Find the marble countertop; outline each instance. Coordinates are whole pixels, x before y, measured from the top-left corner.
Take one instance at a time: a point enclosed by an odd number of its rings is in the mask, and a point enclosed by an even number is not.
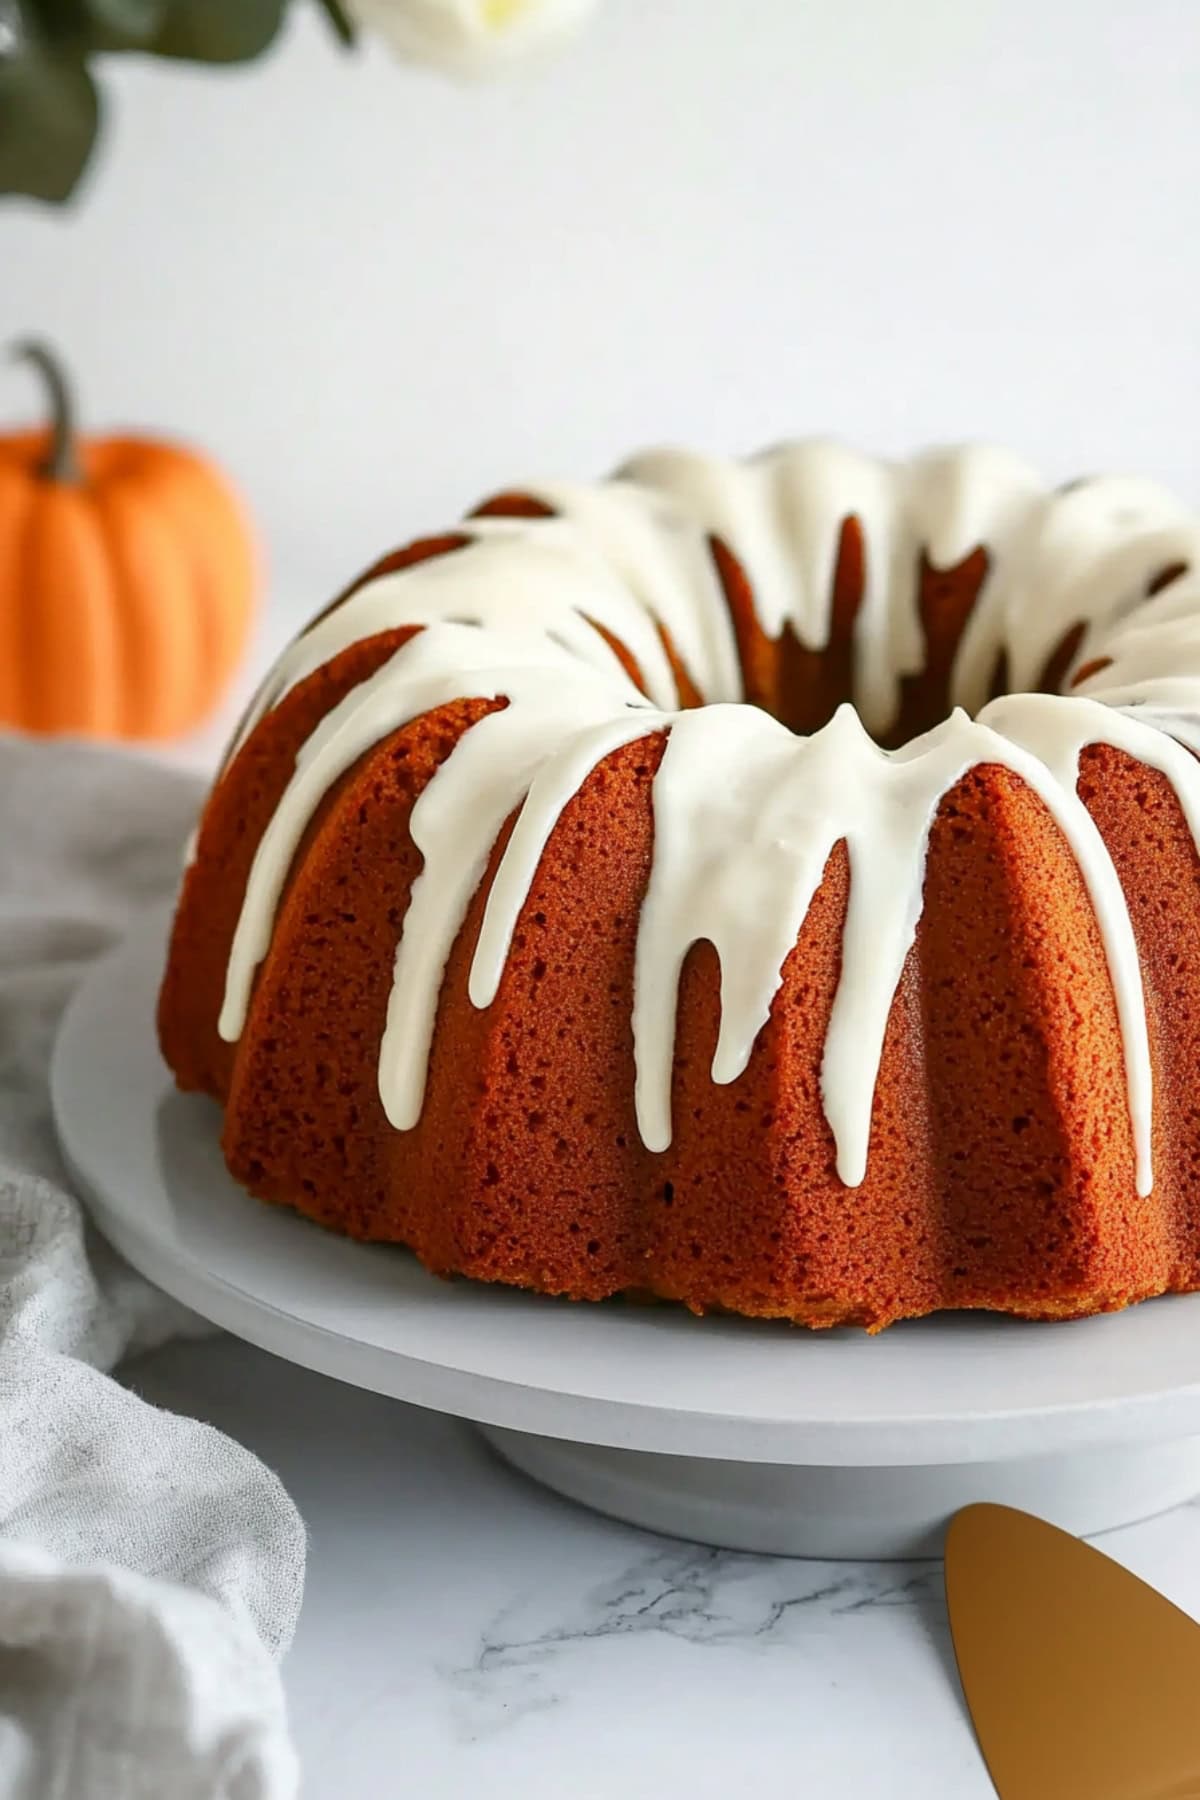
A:
[[[723,1552],[667,1540],[595,1516],[539,1489],[498,1461],[467,1426],[309,1374],[226,1337],[173,1345],[129,1366],[124,1377],[151,1401],[203,1417],[241,1439],[280,1472],[305,1516],[311,1538],[306,1604],[284,1671],[309,1800],[376,1800],[417,1793],[424,1800],[529,1800],[569,1791],[573,1800],[683,1792],[697,1800],[755,1787],[871,1794],[874,1800],[987,1800],[991,1793],[957,1689],[937,1564],[821,1564]],[[1200,1503],[1104,1537],[1102,1547],[1192,1612],[1200,1615]]]

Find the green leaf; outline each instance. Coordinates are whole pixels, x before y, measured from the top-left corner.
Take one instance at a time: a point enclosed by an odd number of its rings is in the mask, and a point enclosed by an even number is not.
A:
[[[160,55],[216,63],[245,61],[254,58],[267,48],[279,29],[285,0],[170,0],[162,26],[147,48]]]
[[[0,17],[7,11],[14,11],[19,23],[23,20],[23,35],[45,47],[61,48],[74,53],[79,51],[84,35],[83,0],[10,0],[7,6],[0,0]]]
[[[352,47],[356,41],[354,27],[344,7],[339,0],[318,0],[318,4],[325,15],[335,35],[344,47]]]
[[[55,203],[70,197],[87,163],[95,138],[100,114],[96,89],[82,60],[60,49],[38,45],[26,36],[18,39],[14,52],[0,56],[0,193],[19,193]]]
[[[83,24],[90,48],[109,51],[143,50],[150,46],[163,27],[170,0],[85,0],[82,9],[84,15]]]

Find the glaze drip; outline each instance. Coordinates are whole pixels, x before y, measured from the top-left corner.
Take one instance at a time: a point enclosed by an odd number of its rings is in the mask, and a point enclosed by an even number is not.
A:
[[[1151,1191],[1151,1062],[1141,972],[1127,905],[1111,857],[1076,789],[1083,749],[1113,745],[1166,776],[1200,845],[1200,766],[1184,744],[1200,748],[1200,529],[1177,502],[1146,483],[1099,480],[1048,493],[1025,466],[999,450],[942,451],[895,466],[827,445],[805,443],[738,464],[676,452],[647,453],[603,485],[527,484],[555,517],[468,520],[463,549],[367,583],[295,642],[266,680],[242,735],[302,679],[356,640],[405,624],[425,627],[334,708],[299,753],[295,772],[255,856],[230,957],[220,1035],[240,1036],[291,859],[328,788],[363,754],[435,706],[471,697],[497,706],[465,732],[413,807],[411,831],[424,859],[401,934],[379,1067],[386,1116],[401,1131],[418,1123],[445,962],[506,820],[516,818],[489,891],[468,982],[472,1003],[493,1001],[539,860],[564,808],[604,757],[646,735],[667,740],[653,785],[654,851],[636,942],[633,1023],[638,1128],[649,1151],[669,1147],[678,980],[691,944],[709,940],[721,965],[721,1019],[711,1079],[732,1083],[745,1069],[834,848],[845,843],[851,875],[840,972],[823,1054],[822,1097],[842,1182],[857,1187],[866,1175],[873,1099],[889,1012],[920,920],[927,841],[940,801],[972,767],[1005,766],[1037,793],[1070,845],[1095,911],[1122,1031],[1138,1193]],[[855,700],[805,738],[744,704],[733,632],[708,545],[719,537],[745,570],[762,629],[819,650],[827,642],[840,531],[849,517],[859,521],[867,564],[856,630]],[[956,708],[936,729],[892,752],[872,739],[895,715],[902,678],[922,667],[916,579],[920,558],[951,568],[983,546],[989,570],[952,671]],[[981,706],[997,655],[1004,651],[1018,687],[1029,685],[1066,633],[1078,625],[1077,684],[1064,697],[1017,692]],[[666,639],[709,704],[681,712]],[[608,636],[634,657],[645,692],[628,678]]]

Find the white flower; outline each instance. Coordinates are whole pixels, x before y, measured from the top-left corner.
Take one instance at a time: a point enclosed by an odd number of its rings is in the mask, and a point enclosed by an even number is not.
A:
[[[593,8],[596,0],[344,0],[347,12],[361,25],[380,34],[398,56],[437,67],[450,74],[471,76],[489,73],[566,37]]]

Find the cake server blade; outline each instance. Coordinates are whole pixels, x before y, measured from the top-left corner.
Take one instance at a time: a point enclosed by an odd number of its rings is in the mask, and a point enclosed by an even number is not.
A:
[[[1000,1800],[1200,1800],[1200,1625],[1157,1592],[1097,1549],[1029,1514],[1004,1506],[982,1502],[965,1508],[951,1522],[944,1551],[947,1600],[958,1671],[982,1753]]]

